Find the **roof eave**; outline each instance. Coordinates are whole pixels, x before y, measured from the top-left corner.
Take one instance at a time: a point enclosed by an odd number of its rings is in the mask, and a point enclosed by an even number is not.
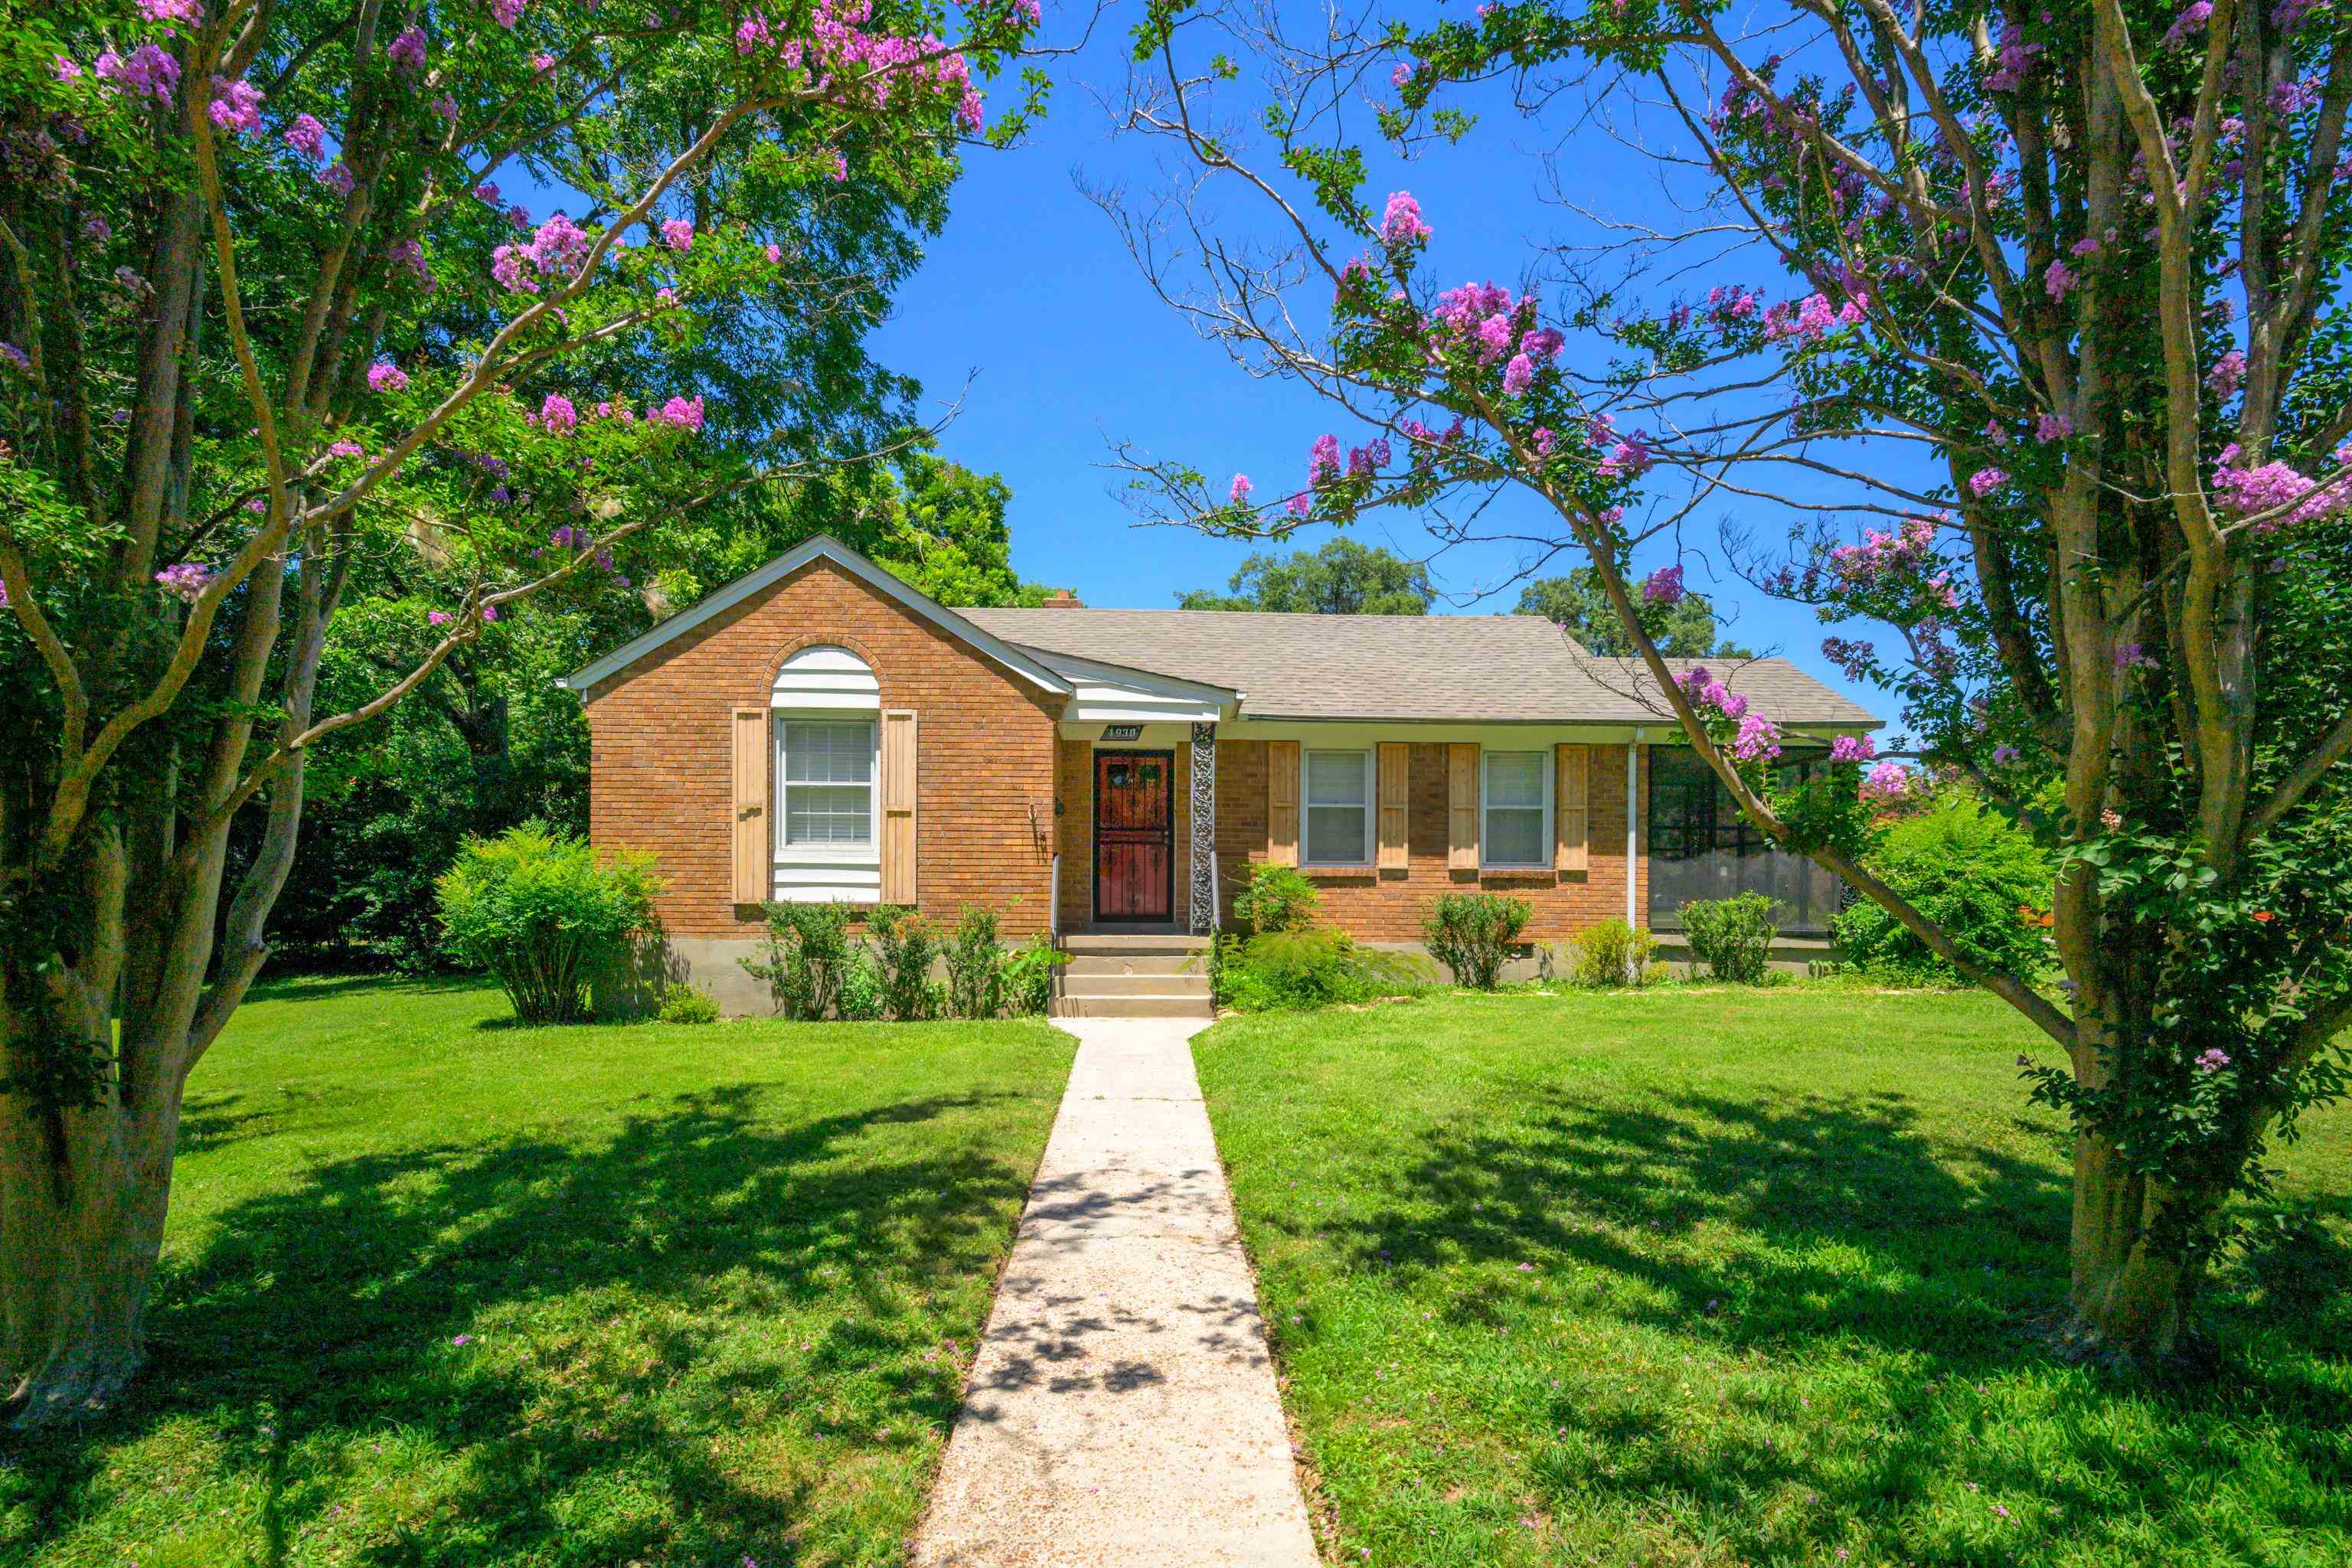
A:
[[[1053,671],[1013,644],[994,636],[912,587],[828,534],[817,534],[764,565],[719,588],[693,605],[667,618],[611,653],[555,682],[559,688],[583,693],[681,636],[821,558],[973,647],[1006,668],[1044,690],[1066,696],[1073,689]]]

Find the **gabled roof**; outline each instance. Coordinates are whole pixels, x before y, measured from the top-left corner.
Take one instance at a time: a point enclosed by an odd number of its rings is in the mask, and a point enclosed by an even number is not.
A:
[[[1671,712],[1638,660],[1591,656],[1546,619],[1525,616],[1338,616],[1256,612],[1066,608],[973,608],[964,613],[979,626],[1044,658],[1084,658],[1244,691],[1243,718],[1474,722],[1639,723],[1661,721]],[[1781,658],[1673,662],[1678,673],[1701,661],[1776,723],[1842,729],[1874,728],[1882,721]]]
[[[638,659],[821,558],[904,606],[911,613],[960,638],[985,656],[1044,690],[1067,695],[1074,688],[1034,655],[1011,645],[961,614],[937,603],[831,536],[820,533],[751,573],[730,583],[605,656],[557,682],[562,688],[583,692],[630,666]]]

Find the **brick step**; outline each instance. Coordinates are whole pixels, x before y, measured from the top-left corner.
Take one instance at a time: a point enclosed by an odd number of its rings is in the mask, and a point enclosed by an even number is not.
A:
[[[1214,1016],[1210,997],[1205,991],[1193,996],[1156,996],[1069,994],[1056,996],[1052,1002],[1052,1015],[1060,1017],[1141,1017],[1208,1018]]]
[[[1212,993],[1207,973],[1072,973],[1066,970],[1059,979],[1058,991],[1100,996],[1207,996]]]

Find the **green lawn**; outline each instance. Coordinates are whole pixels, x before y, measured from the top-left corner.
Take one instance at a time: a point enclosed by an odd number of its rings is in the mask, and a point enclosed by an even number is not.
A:
[[[2035,1038],[1990,999],[1801,987],[1759,992],[1673,988],[1637,995],[1456,997],[1354,1012],[1230,1020],[1194,1042],[1202,1077],[1338,1558],[1349,1564],[2347,1564],[2352,1546],[2352,1110],[2310,1117],[2268,1234],[2225,1268],[2209,1302],[2220,1363],[2172,1384],[2130,1384],[2052,1359],[2041,1336],[2064,1298],[2067,1147],[2054,1118],[2025,1105],[2012,1062]]]
[[[279,985],[244,1010],[191,1081],[165,1273],[151,1319],[152,1360],[133,1397],[96,1426],[0,1455],[0,1562],[168,1568],[252,1563],[709,1565],[894,1563],[922,1503],[1012,1230],[1061,1093],[1074,1042],[1042,1025],[606,1026],[530,1031],[507,1026],[504,999],[485,986],[327,982]]]

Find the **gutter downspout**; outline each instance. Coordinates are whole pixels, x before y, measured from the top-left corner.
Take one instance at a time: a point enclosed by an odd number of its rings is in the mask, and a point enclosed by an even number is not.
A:
[[[1625,849],[1627,878],[1625,895],[1625,919],[1629,928],[1639,927],[1637,902],[1638,847],[1636,805],[1638,784],[1638,749],[1643,738],[1641,730],[1636,726],[1628,745],[1626,782],[1627,814]]]

